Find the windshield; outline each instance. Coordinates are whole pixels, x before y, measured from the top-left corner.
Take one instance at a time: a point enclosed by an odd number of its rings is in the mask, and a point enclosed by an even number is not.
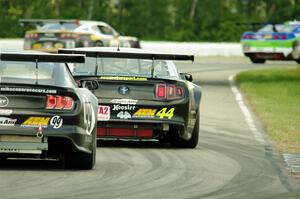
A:
[[[86,63],[82,64],[75,64],[73,70],[73,75],[95,75],[96,71],[99,76],[103,75],[126,76],[135,76],[152,77],[152,67],[154,68],[153,73],[153,77],[178,77],[177,71],[173,68],[175,65],[170,63],[170,61],[162,60],[153,60],[155,61],[149,60],[138,59],[118,58],[93,58],[89,57],[86,59]]]
[[[78,26],[77,24],[73,23],[46,23],[48,24],[44,24],[41,28],[40,26],[40,30],[73,30],[77,28]]]
[[[38,63],[38,69],[36,69],[36,63],[32,62],[27,62],[5,61],[0,61],[0,83],[5,83],[28,84],[32,84],[47,85],[65,87],[69,87],[74,85],[73,81],[65,68],[64,64],[58,63],[52,63],[42,62]]]

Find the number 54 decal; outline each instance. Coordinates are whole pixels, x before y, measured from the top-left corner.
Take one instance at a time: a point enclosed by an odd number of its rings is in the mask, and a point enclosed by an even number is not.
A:
[[[160,119],[164,119],[162,118],[167,117],[169,119],[170,119],[174,116],[174,112],[175,108],[170,108],[169,110],[166,108],[162,108],[161,110],[156,113],[156,117],[157,115]]]

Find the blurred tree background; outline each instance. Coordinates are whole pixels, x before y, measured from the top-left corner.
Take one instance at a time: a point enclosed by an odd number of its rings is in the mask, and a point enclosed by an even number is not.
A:
[[[24,18],[29,19],[45,19],[50,18],[71,19],[94,20],[104,21],[110,24],[123,34],[136,36],[144,40],[194,41],[238,41],[243,31],[248,30],[249,27],[236,26],[236,22],[283,22],[287,20],[300,19],[300,0],[0,0],[0,37],[22,37],[24,33],[24,28],[18,24],[18,19]]]

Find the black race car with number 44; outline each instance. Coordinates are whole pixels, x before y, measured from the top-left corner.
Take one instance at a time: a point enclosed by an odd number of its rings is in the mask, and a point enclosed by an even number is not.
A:
[[[98,127],[97,134],[98,138],[137,139],[155,139],[169,142],[176,147],[193,148],[197,146],[199,135],[199,106],[201,98],[201,91],[200,87],[191,82],[192,78],[190,74],[179,74],[172,60],[182,61],[189,60],[193,61],[194,56],[187,55],[165,54],[157,53],[140,49],[124,48],[119,49],[115,48],[111,48],[91,47],[92,48],[60,49],[59,53],[85,54],[87,56],[85,64],[74,64],[72,72],[78,84],[89,89],[98,97]]]
[[[89,169],[93,168],[95,162],[96,144],[96,122],[98,102],[95,96],[87,89],[78,87],[71,74],[66,63],[81,63],[85,61],[85,55],[55,55],[43,53],[1,53],[0,55],[0,162],[8,158],[32,158],[60,160],[66,168],[81,169]]]

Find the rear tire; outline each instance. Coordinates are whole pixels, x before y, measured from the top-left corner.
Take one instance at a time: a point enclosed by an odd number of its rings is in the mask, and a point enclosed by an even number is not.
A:
[[[199,114],[196,118],[196,122],[190,140],[185,140],[179,137],[178,135],[173,138],[171,138],[171,143],[174,147],[183,148],[194,148],[198,145],[199,137]]]
[[[251,62],[255,64],[264,64],[266,61],[266,59],[259,59],[252,57],[250,57]]]
[[[85,153],[78,150],[74,148],[74,147],[71,143],[67,144],[66,148],[65,149],[65,153],[64,160],[65,168],[70,169],[76,169],[89,170],[93,168],[95,164],[96,160],[96,151],[97,147],[96,136],[96,128],[97,130],[96,126],[93,132],[92,131],[93,136],[92,147],[92,152],[90,153]]]

